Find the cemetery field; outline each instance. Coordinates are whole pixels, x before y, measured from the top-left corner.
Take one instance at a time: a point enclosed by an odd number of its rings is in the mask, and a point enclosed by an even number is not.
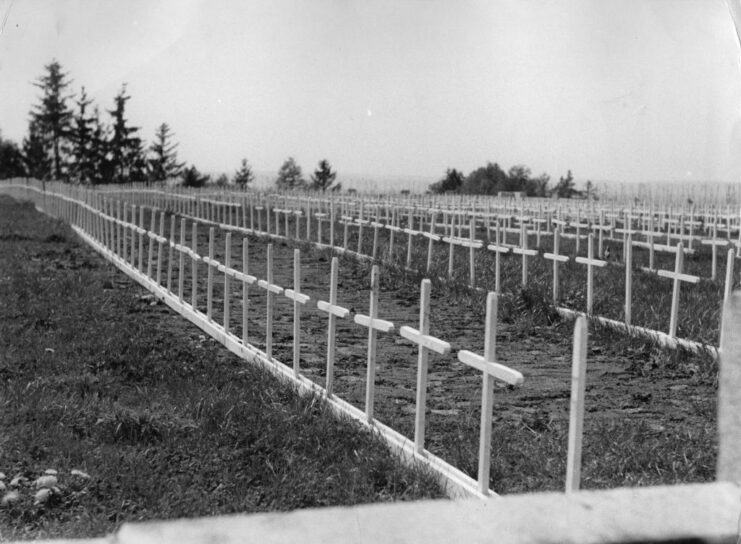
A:
[[[0,309],[3,390],[15,435],[4,435],[0,447],[12,453],[10,467],[0,466],[10,480],[19,471],[34,477],[48,467],[64,473],[79,467],[119,503],[112,524],[127,519],[283,508],[441,495],[440,490],[420,471],[407,472],[381,454],[380,442],[329,419],[323,404],[278,391],[266,373],[233,356],[88,249],[68,227],[2,197],[0,287],[6,306]],[[581,484],[584,489],[713,480],[717,453],[716,410],[717,364],[709,353],[665,349],[645,338],[633,338],[590,322]],[[550,299],[547,266],[531,268],[528,287],[520,290],[520,257],[502,260],[503,294],[499,297],[496,342],[497,361],[524,374],[521,387],[495,386],[490,487],[500,493],[564,490],[566,467],[573,322],[561,319]],[[430,354],[425,448],[476,479],[482,374],[458,361],[458,350],[484,353],[485,291],[469,289],[464,278],[443,281],[447,255],[437,254],[433,261],[430,334],[451,344],[450,355]],[[294,356],[294,302],[282,294],[272,295],[272,331],[267,336],[267,291],[256,283],[246,285],[180,250],[157,251],[155,240],[133,233],[124,240],[124,254],[172,290],[238,338],[242,338],[290,367]],[[316,303],[328,300],[333,253],[310,244],[232,232],[228,244],[225,229],[214,228],[212,249],[208,227],[202,223],[187,221],[187,246],[243,273],[311,297],[301,309],[299,363],[301,375],[324,387],[327,377],[328,316]],[[378,332],[374,417],[411,439],[414,435],[417,347],[397,333],[402,326],[419,327],[421,273],[401,269],[398,259],[379,259],[380,292],[377,317],[394,323],[393,332]],[[362,410],[365,404],[368,330],[351,317],[369,313],[371,263],[349,255],[339,257],[336,305],[350,310],[348,318],[337,318],[334,393]],[[679,331],[696,323],[699,339],[717,334],[716,301],[696,295]],[[67,510],[43,507],[0,509],[0,514],[38,532]],[[584,298],[584,265],[563,266],[563,305],[581,306]],[[636,292],[642,303],[670,290],[672,282],[636,275]],[[595,291],[609,294],[622,271],[618,265],[604,268],[595,283]],[[69,504],[95,504],[82,482],[68,484]],[[485,253],[477,265],[482,285],[490,288],[492,262]],[[667,319],[657,303],[645,304],[660,329]],[[300,286],[294,285],[295,250],[300,250]],[[454,269],[465,276],[465,254],[457,252]],[[424,256],[421,244],[411,252],[412,270]],[[343,462],[341,469],[310,452]],[[600,312],[619,311],[619,299]],[[375,453],[365,455],[357,445],[362,442]],[[202,452],[206,460],[193,461],[192,451]],[[268,243],[274,266],[267,266]],[[182,239],[170,228],[171,239]]]
[[[644,338],[634,338],[591,323],[588,347],[582,489],[712,480],[717,446],[715,422],[717,364],[708,353],[664,349]],[[534,289],[512,294],[504,293],[500,299],[497,338],[497,361],[521,372],[526,379],[522,387],[495,387],[490,488],[501,493],[564,490],[574,322],[560,319],[547,298]],[[429,333],[452,344],[450,355],[430,355],[427,413],[426,448],[446,461],[476,478],[481,396],[481,373],[457,361],[457,350],[484,351],[485,294],[458,283],[433,280]],[[378,335],[375,405],[375,417],[410,438],[414,437],[417,347],[394,332]],[[365,392],[367,329],[348,319],[338,320],[334,387],[337,395],[362,410]],[[292,289],[294,249],[301,247],[301,291],[315,300],[328,300],[331,253],[305,244],[273,242],[273,282]],[[379,318],[394,322],[397,330],[403,325],[418,327],[420,287],[424,274],[411,273],[395,266],[380,266]],[[301,311],[301,372],[322,386],[326,381],[327,315],[308,303]],[[337,304],[357,313],[368,314],[371,264],[349,257],[340,259]],[[273,356],[290,366],[293,352],[293,302],[279,296],[275,298],[275,320],[272,333]],[[250,287],[249,341],[261,349],[265,349],[265,290]],[[270,240],[249,236],[249,273],[261,278],[267,277],[265,249]],[[219,323],[223,317],[223,274],[214,275],[213,320]],[[230,316],[241,315],[241,287],[232,284]],[[223,263],[225,236],[215,228],[215,259]],[[199,228],[199,252],[205,255],[208,244],[207,228]],[[231,254],[240,256],[242,237],[233,235]],[[200,307],[206,307],[205,283],[199,287]],[[240,320],[232,317],[231,332],[240,335]],[[186,266],[186,287],[192,279]],[[190,301],[191,292],[186,288],[184,298]],[[205,279],[205,269],[197,276]]]
[[[161,304],[80,241],[67,224],[36,212],[30,203],[21,204],[4,195],[0,197],[0,470],[5,475],[0,492],[0,540],[109,534],[124,521],[198,516],[444,496],[434,477],[424,470],[404,468],[381,441],[351,422],[337,420],[319,398],[302,398],[263,370],[242,361]],[[57,471],[52,491],[37,501],[34,481],[48,470]]]

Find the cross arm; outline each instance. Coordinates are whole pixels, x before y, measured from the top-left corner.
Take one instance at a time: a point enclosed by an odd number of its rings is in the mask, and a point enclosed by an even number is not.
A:
[[[354,315],[354,322],[358,324],[366,327],[375,329],[387,333],[393,331],[395,326],[392,322],[380,319],[375,318],[375,319],[365,315],[359,314]]]
[[[292,289],[285,289],[283,293],[284,296],[301,304],[306,304],[310,300],[309,296],[305,294],[299,293]]]
[[[487,361],[484,357],[467,350],[462,350],[457,353],[459,361],[467,365],[477,369],[498,379],[512,385],[519,385],[523,383],[524,379],[523,375],[519,372],[515,370],[498,363]]]
[[[331,304],[325,301],[317,301],[317,309],[336,316],[341,318],[345,318],[349,316],[350,310],[346,308],[339,306]]]
[[[270,292],[277,294],[283,294],[283,288],[279,286],[274,284],[270,284],[265,280],[258,280],[257,285],[262,288]]]
[[[402,326],[399,330],[399,334],[403,337],[423,347],[440,354],[450,353],[451,347],[449,343],[429,335],[422,334],[419,331],[408,326]]]
[[[569,256],[550,253],[544,253],[544,258],[560,262],[568,262],[570,258],[568,257]]]

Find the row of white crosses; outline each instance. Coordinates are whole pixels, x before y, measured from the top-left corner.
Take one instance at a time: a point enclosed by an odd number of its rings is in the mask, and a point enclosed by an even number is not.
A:
[[[213,321],[213,278],[216,271],[224,273],[224,300],[223,329],[227,335],[230,329],[230,278],[243,283],[243,344],[248,345],[247,326],[248,286],[256,284],[267,291],[266,338],[266,357],[273,362],[270,347],[271,323],[273,316],[272,295],[283,295],[294,302],[294,336],[293,369],[296,376],[300,374],[300,307],[308,303],[311,297],[301,292],[301,270],[299,249],[294,250],[294,288],[285,290],[273,283],[272,243],[267,246],[267,280],[260,280],[249,274],[249,255],[247,238],[242,241],[243,272],[231,268],[231,232],[225,236],[225,263],[220,263],[214,259],[214,227],[209,230],[208,258],[197,255],[195,223],[193,231],[194,250],[185,246],[185,219],[181,220],[181,243],[177,244],[164,236],[164,213],[160,218],[160,234],[154,233],[155,217],[151,222],[152,230],[144,232],[150,241],[146,276],[152,280],[153,242],[160,244],[157,254],[162,255],[164,243],[181,254],[181,286],[183,255],[188,254],[196,262],[201,259],[208,267],[207,303],[206,318]],[[485,497],[489,492],[490,451],[493,402],[493,380],[498,379],[512,385],[523,384],[522,374],[497,362],[496,345],[497,294],[488,293],[483,356],[461,349],[457,355],[459,361],[481,371],[483,376],[478,478],[478,492]],[[444,354],[451,352],[450,344],[429,334],[431,281],[422,280],[421,291],[419,329],[403,326],[399,331],[400,335],[418,346],[417,396],[414,441],[415,451],[424,457],[425,411],[429,352]],[[576,323],[574,339],[566,492],[579,489],[586,372],[586,356],[587,334],[585,317],[580,317]],[[375,341],[377,332],[389,333],[395,329],[393,323],[378,318],[378,301],[379,293],[378,266],[372,268],[369,315],[356,314],[354,321],[369,330],[366,402],[366,418],[372,425],[375,376]],[[103,204],[103,212],[98,212],[95,221],[90,215],[90,207],[78,211],[94,239],[100,241],[113,253],[118,249],[123,263],[143,275],[143,266],[127,259],[126,241],[121,242],[121,231],[116,232],[115,226],[139,234],[135,224],[107,214]],[[334,335],[334,319],[348,317],[350,311],[337,304],[338,262],[336,256],[332,261],[329,302],[319,301],[316,307],[329,315],[327,378],[326,394],[333,395]],[[729,317],[724,316],[722,350],[727,356],[738,356],[739,335],[734,335],[739,325],[741,303],[727,291],[726,313],[735,308]],[[197,311],[195,265],[192,310]],[[168,266],[167,290],[171,293],[170,270]],[[680,271],[682,251],[680,247],[677,255]],[[588,266],[596,265],[588,259],[582,263]],[[182,303],[182,286],[177,297]],[[666,275],[680,281],[686,278]],[[174,234],[174,218],[170,230]],[[132,235],[131,246],[137,242]],[[161,268],[156,275],[161,278]]]

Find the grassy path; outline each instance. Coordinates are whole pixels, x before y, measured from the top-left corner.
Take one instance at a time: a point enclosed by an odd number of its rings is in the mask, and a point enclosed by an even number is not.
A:
[[[0,459],[0,470],[5,476],[0,509],[0,539],[101,535],[112,531],[124,521],[272,510],[442,496],[431,476],[399,465],[380,441],[350,423],[336,420],[318,399],[302,398],[261,370],[245,364],[182,319],[175,316],[77,240],[67,225],[36,213],[32,207],[0,195]],[[48,469],[56,471],[56,485],[45,500],[36,501],[34,481]]]

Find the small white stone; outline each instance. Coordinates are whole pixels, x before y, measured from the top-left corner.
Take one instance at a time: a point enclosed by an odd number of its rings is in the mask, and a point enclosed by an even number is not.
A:
[[[10,483],[10,487],[18,487],[28,481],[22,474],[17,474],[11,481]]]
[[[57,485],[57,477],[50,475],[40,477],[35,481],[35,485],[37,489],[49,489]]]
[[[52,489],[44,488],[37,491],[35,495],[35,504],[43,504],[48,501],[52,494]]]
[[[48,475],[52,475],[54,476],[58,475],[58,471],[54,469],[46,469],[44,472],[44,474]]]
[[[6,475],[4,473],[0,472],[0,480],[4,480],[6,477]]]
[[[90,477],[88,474],[83,471],[77,469],[73,469],[70,473],[73,476],[77,476],[84,479],[89,479]]]
[[[6,493],[0,501],[0,505],[5,506],[11,505],[16,502],[20,499],[20,494],[16,491],[11,491]]]

